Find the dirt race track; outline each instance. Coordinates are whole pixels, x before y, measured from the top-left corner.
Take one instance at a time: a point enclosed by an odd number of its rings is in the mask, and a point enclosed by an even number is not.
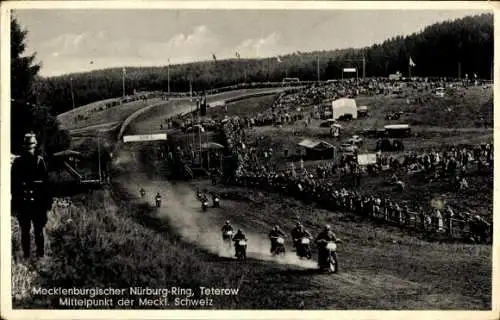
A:
[[[200,259],[227,272],[239,274],[244,278],[237,308],[278,309],[282,308],[333,309],[491,309],[491,246],[428,242],[405,230],[377,223],[344,213],[322,210],[288,198],[241,188],[213,187],[202,181],[190,183],[171,183],[165,180],[146,178],[147,165],[140,163],[129,154],[123,153],[115,158],[127,172],[135,172],[118,178],[119,185],[136,204],[141,202],[136,195],[141,186],[149,193],[146,202],[152,203],[154,194],[159,191],[163,197],[163,207],[148,214],[174,229],[181,241],[200,247],[204,253]],[[339,250],[341,272],[337,275],[317,274],[314,262],[298,260],[288,244],[286,257],[282,260],[271,258],[266,233],[278,222],[285,231],[290,231],[298,217],[313,234],[319,232],[324,223],[332,224],[334,232],[344,241]],[[220,227],[227,218],[237,227],[243,228],[249,238],[249,261],[244,265],[229,259],[229,254],[223,250],[220,240]],[[193,190],[195,186],[216,190],[223,195],[222,208],[202,212]],[[158,118],[172,114],[167,110],[162,110],[162,114],[155,114],[138,120],[131,129],[130,133],[136,133],[158,122]]]

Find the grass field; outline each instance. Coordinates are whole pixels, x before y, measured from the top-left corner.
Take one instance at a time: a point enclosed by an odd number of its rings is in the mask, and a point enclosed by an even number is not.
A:
[[[58,116],[58,119],[64,129],[75,129],[115,122],[121,122],[134,112],[139,109],[149,105],[162,102],[162,100],[158,98],[153,99],[149,99],[146,101],[136,101],[113,107],[99,111],[92,111],[95,107],[87,106],[76,109],[72,112],[65,113]],[[85,120],[75,120],[78,115],[85,117]]]
[[[268,109],[277,98],[278,94],[273,94],[249,99],[245,99],[233,102],[227,104],[227,113],[225,106],[218,106],[211,108],[207,109],[207,116],[211,117],[215,119],[222,119],[226,116],[230,117],[235,116],[243,117],[257,114],[263,112]]]

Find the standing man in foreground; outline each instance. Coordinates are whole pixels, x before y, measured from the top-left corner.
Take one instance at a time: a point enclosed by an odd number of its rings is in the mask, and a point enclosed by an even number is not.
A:
[[[36,153],[37,142],[35,134],[29,133],[25,135],[23,145],[23,152],[19,157],[14,160],[11,170],[11,180],[12,210],[18,219],[21,231],[21,242],[25,258],[29,258],[31,253],[31,225],[33,224],[37,256],[40,257],[44,256],[44,228],[47,222],[47,211],[52,207],[52,197],[48,183],[48,171],[43,157]]]

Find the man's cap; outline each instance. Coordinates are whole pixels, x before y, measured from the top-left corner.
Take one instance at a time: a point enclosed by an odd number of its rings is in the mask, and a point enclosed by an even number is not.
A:
[[[37,145],[37,141],[36,137],[34,133],[26,133],[24,136],[23,144],[26,146],[28,146]]]

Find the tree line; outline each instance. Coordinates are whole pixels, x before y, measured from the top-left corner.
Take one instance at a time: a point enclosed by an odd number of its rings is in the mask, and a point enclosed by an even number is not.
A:
[[[170,82],[167,75],[167,66],[143,68],[126,68],[126,94],[132,94],[134,89],[152,91],[166,91],[169,85],[172,92],[200,91],[245,82],[279,82],[285,77],[296,77],[302,80],[314,81],[318,78],[317,69],[322,80],[342,78],[342,68],[351,67],[358,68],[360,78],[363,74],[363,56],[365,60],[365,73],[367,77],[385,77],[398,71],[407,76],[410,56],[416,65],[411,68],[411,76],[463,77],[467,74],[471,77],[475,74],[481,78],[490,79],[492,75],[493,57],[493,14],[483,14],[430,25],[419,32],[404,37],[398,36],[368,47],[356,49],[352,48],[327,51],[299,52],[282,56],[262,59],[238,59],[214,60],[169,66]],[[76,107],[107,98],[122,96],[122,68],[112,68],[103,70],[39,79],[36,83],[39,101],[51,106],[54,114],[65,112],[73,107],[73,100]]]
[[[12,154],[20,154],[22,150],[24,135],[29,132],[35,133],[39,144],[39,148],[42,153],[52,153],[66,149],[70,144],[71,140],[67,131],[61,130],[56,118],[53,114],[59,111],[51,106],[51,100],[46,100],[40,105],[37,90],[37,85],[40,81],[38,75],[40,69],[40,65],[35,63],[36,55],[25,55],[27,31],[21,27],[14,16],[11,19],[11,128],[11,138],[10,145]]]

